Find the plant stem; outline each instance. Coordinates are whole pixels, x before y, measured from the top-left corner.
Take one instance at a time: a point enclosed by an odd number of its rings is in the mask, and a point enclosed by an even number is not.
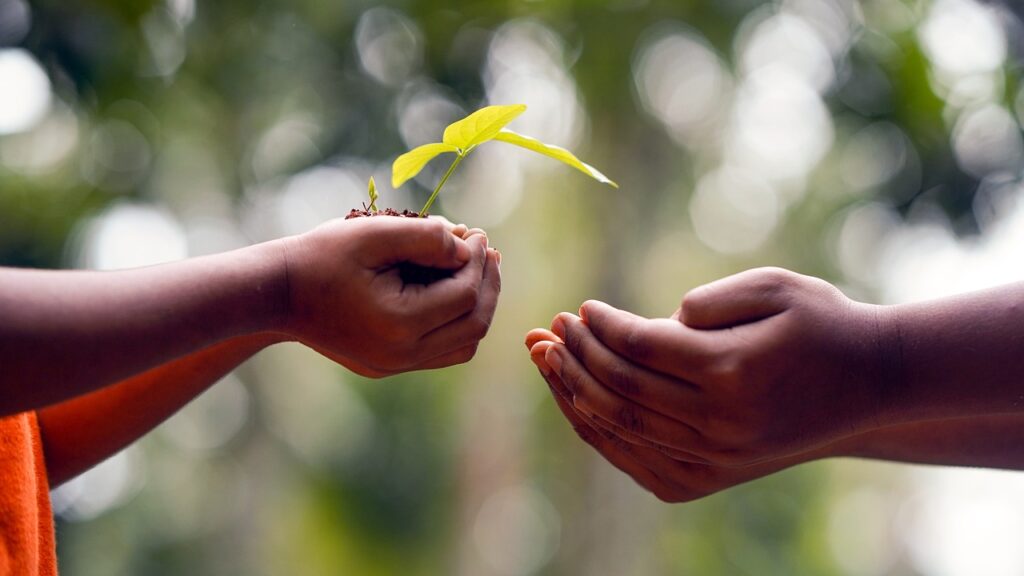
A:
[[[420,212],[420,217],[427,217],[427,212],[435,200],[444,184],[445,184],[464,157],[464,153],[457,153],[456,157],[442,178],[439,182],[424,206]]]

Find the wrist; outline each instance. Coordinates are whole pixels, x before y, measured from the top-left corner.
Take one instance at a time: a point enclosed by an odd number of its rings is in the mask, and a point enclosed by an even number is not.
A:
[[[258,328],[247,336],[247,340],[254,344],[262,343],[267,346],[284,341],[293,340],[289,328],[291,323],[292,309],[290,257],[293,257],[295,237],[286,237],[253,246],[264,254],[262,255],[268,263],[266,270],[266,297],[264,301],[263,313]]]
[[[900,311],[898,306],[866,305],[871,322],[867,364],[867,381],[863,384],[875,396],[869,406],[870,413],[862,424],[861,433],[866,433],[882,427],[898,423],[903,419],[904,400],[903,383],[905,379],[904,356]],[[860,434],[849,437],[857,438]]]

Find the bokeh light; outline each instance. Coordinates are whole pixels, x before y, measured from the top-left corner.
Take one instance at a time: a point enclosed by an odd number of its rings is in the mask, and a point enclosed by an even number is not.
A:
[[[31,128],[45,116],[49,109],[52,96],[49,78],[34,57],[22,48],[2,48],[0,52],[0,84],[3,88],[0,92],[0,135],[21,132]]]
[[[650,32],[639,47],[634,65],[637,93],[644,108],[664,124],[672,136],[680,142],[694,147],[707,145],[714,135],[717,123],[728,104],[733,81],[730,74],[723,65],[719,57],[703,38],[693,31],[661,26]]]
[[[400,12],[389,8],[382,7],[368,10],[361,15],[355,34],[355,39],[361,64],[366,72],[381,83],[392,85],[400,84],[417,71],[422,59],[422,47],[421,34],[416,24]]]

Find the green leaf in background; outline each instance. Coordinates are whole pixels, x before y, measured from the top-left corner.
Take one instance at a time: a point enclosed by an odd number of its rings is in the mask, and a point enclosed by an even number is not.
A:
[[[515,105],[498,105],[485,107],[450,125],[445,130],[443,136],[443,143],[458,147],[465,154],[472,148],[493,138],[498,134],[500,130],[525,111],[527,107],[521,104]]]
[[[445,143],[432,143],[420,146],[400,156],[394,161],[392,169],[392,187],[397,188],[418,174],[426,164],[440,154],[450,152],[459,153],[458,147]]]
[[[375,179],[371,176],[368,183],[368,192],[370,203],[368,209],[370,211],[377,211],[376,201],[379,197],[375,183]]]
[[[492,138],[495,140],[513,144],[549,157],[573,167],[599,181],[617,188],[619,186],[595,168],[581,161],[569,151],[560,147],[546,144],[534,138],[517,133],[508,129],[504,129]]]

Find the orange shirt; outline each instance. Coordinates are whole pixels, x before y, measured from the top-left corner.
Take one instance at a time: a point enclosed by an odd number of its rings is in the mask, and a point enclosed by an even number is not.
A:
[[[0,418],[0,576],[56,576],[57,570],[53,516],[50,505],[48,481],[37,420],[34,411]]]

